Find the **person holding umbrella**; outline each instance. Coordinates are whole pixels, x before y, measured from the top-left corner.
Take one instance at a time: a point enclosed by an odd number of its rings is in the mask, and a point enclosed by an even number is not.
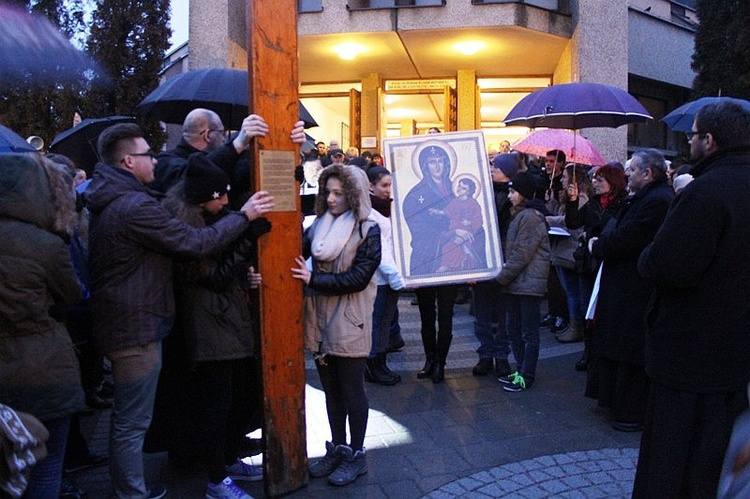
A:
[[[182,177],[187,166],[187,157],[196,152],[206,152],[210,160],[225,171],[232,179],[234,170],[242,155],[254,137],[265,137],[269,129],[268,125],[260,115],[252,114],[245,118],[236,137],[230,142],[224,143],[225,129],[221,119],[217,113],[208,109],[198,108],[189,112],[183,123],[182,138],[175,148],[157,156],[157,164],[151,188],[164,193]],[[291,133],[292,140],[297,142],[300,135],[304,138],[304,121],[297,121]]]

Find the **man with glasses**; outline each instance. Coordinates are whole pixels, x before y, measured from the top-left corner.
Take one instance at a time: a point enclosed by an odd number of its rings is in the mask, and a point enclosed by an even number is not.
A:
[[[237,135],[231,142],[225,142],[225,129],[221,119],[214,111],[197,107],[187,115],[183,124],[182,138],[175,148],[158,155],[155,178],[151,188],[160,192],[165,192],[183,176],[187,163],[187,157],[196,152],[206,152],[210,160],[225,171],[230,177],[234,179],[234,170],[243,153],[254,137],[262,137],[266,135],[269,129],[264,119],[258,115],[252,114],[245,118]],[[303,123],[299,121],[298,125],[303,132]]]
[[[750,194],[750,114],[736,99],[724,98],[721,102],[704,105],[696,115],[692,130],[686,134],[690,144],[693,181],[677,197],[654,240],[640,255],[638,270],[656,289],[646,320],[646,371],[651,381],[645,427],[641,442],[633,497],[716,497],[724,453],[728,446],[734,421],[748,406],[747,386],[750,379],[750,259],[746,256],[750,241]],[[736,476],[747,475],[747,461],[728,463],[727,468],[735,467]]]
[[[155,157],[140,128],[134,124],[118,124],[104,130],[97,142],[102,163],[97,166],[84,198],[92,214],[89,255],[94,335],[97,346],[111,361],[114,381],[114,406],[110,439],[111,474],[114,496],[132,498],[162,497],[166,491],[160,486],[147,490],[144,479],[142,452],[144,437],[150,425],[161,362],[161,342],[171,329],[174,312],[172,257],[201,258],[230,244],[252,226],[251,222],[271,211],[274,206],[273,197],[262,191],[255,193],[238,212],[230,213],[209,227],[197,228],[173,217],[146,186],[154,180]]]

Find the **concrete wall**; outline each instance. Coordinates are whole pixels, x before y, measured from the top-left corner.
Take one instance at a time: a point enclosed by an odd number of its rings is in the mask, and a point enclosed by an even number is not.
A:
[[[695,74],[690,66],[694,49],[694,33],[690,30],[637,11],[631,10],[628,16],[628,63],[630,73],[651,79],[691,89]]]

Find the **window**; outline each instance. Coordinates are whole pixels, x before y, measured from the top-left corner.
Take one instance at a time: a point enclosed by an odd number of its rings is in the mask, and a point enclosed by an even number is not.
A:
[[[446,1],[447,0],[348,0],[347,5],[347,10],[388,9],[406,7],[429,7],[444,6]]]
[[[297,0],[298,6],[298,13],[315,12],[322,12],[323,10],[322,0]]]

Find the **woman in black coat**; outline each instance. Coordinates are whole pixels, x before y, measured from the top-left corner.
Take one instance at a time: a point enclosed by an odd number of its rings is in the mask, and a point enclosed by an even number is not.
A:
[[[583,234],[581,239],[579,249],[574,255],[577,267],[581,277],[589,282],[588,289],[592,290],[599,263],[588,253],[588,240],[601,235],[607,223],[615,218],[623,205],[627,196],[626,186],[627,182],[624,169],[620,163],[609,163],[595,170],[592,180],[594,195],[588,197],[587,201],[581,203],[577,183],[569,183],[567,189],[568,198],[565,211],[565,224],[568,229],[573,230],[583,228]],[[591,347],[592,323],[588,322],[584,327],[584,351],[581,358],[576,364],[576,370],[583,371],[588,369]],[[586,301],[587,305],[590,298],[590,291]]]

